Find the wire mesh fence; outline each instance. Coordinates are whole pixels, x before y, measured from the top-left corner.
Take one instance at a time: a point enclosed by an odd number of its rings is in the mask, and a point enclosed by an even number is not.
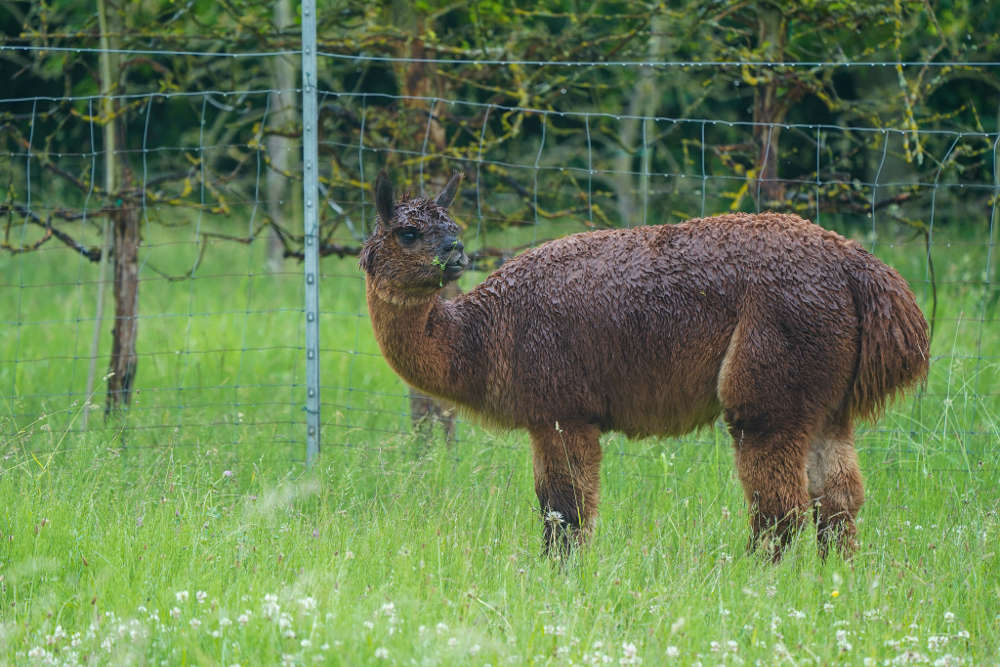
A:
[[[601,102],[608,69],[628,69],[636,86],[731,71],[736,82],[746,66],[774,69],[863,67],[889,77],[901,66],[936,68],[945,63],[550,62],[366,57],[319,53],[318,109],[319,337],[314,350],[306,349],[306,327],[302,180],[303,129],[310,120],[288,110],[302,88],[164,90],[114,95],[114,119],[101,112],[101,95],[0,99],[4,223],[0,309],[5,344],[0,347],[0,438],[41,449],[85,433],[120,438],[130,447],[190,446],[223,448],[240,456],[295,462],[305,458],[308,357],[319,356],[321,447],[369,447],[412,432],[409,392],[384,363],[372,336],[356,254],[374,220],[370,187],[379,168],[390,168],[405,191],[431,196],[454,170],[465,173],[465,184],[453,209],[474,262],[460,286],[469,290],[491,269],[523,249],[572,232],[615,226],[668,223],[735,210],[792,212],[857,239],[907,277],[934,329],[929,383],[862,436],[861,444],[877,457],[920,449],[939,470],[992,465],[1000,400],[996,233],[1000,134],[949,116],[888,126],[850,121],[808,110],[779,121],[754,119],[745,102],[713,105],[687,116],[681,103],[651,112]],[[141,232],[134,269],[136,346],[128,405],[117,407],[108,389],[116,300],[122,298],[112,229],[124,210],[134,211]],[[443,95],[390,89],[378,72],[391,67],[433,67],[436,78],[465,81],[482,69],[541,71],[538,82],[565,85],[538,105],[495,98],[486,74]],[[109,157],[101,137],[115,127],[123,176],[113,193],[100,185]],[[227,61],[297,59],[298,51],[228,55]],[[618,454],[660,457],[656,447],[615,443]],[[177,53],[129,52],[124,55],[168,61]],[[456,446],[476,434],[474,425],[459,423]],[[996,73],[997,63],[951,64]],[[716,443],[720,435],[702,433],[683,441]],[[218,54],[184,54],[218,66]]]

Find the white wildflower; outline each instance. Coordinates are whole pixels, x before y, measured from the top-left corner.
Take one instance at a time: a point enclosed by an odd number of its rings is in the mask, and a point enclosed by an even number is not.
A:
[[[635,645],[629,642],[622,642],[622,648],[623,656],[619,659],[619,664],[639,664],[642,662],[640,657],[637,654],[637,650]]]
[[[268,594],[264,596],[263,613],[266,618],[273,618],[278,616],[280,612],[280,606],[277,601],[277,596],[272,594]]]
[[[940,650],[940,648],[947,644],[950,638],[946,635],[932,635],[928,637],[927,644],[929,651],[935,651]]]

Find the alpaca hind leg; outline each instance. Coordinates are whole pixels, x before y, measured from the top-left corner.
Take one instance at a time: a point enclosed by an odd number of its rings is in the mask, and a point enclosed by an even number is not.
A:
[[[828,380],[821,368],[826,368],[823,348],[806,347],[807,339],[787,340],[785,328],[774,325],[761,311],[746,310],[734,331],[719,372],[718,395],[729,430],[733,438],[737,469],[750,510],[751,535],[748,548],[754,550],[767,545],[775,561],[780,559],[782,550],[802,523],[809,508],[806,471],[806,457],[811,439],[826,412],[820,393]]]
[[[810,496],[815,507],[820,557],[826,558],[831,543],[835,543],[843,557],[848,558],[857,548],[855,519],[864,501],[863,483],[853,439],[853,430],[849,424],[840,428],[827,430],[812,441],[807,461],[807,472]]]
[[[760,549],[771,554],[772,560],[780,560],[783,550],[802,525],[809,508],[805,462],[805,452],[808,439],[800,434],[776,433],[761,435],[737,431],[734,435],[735,456],[738,472],[750,511],[751,535],[747,550],[754,551]]]
[[[533,453],[535,488],[542,511],[544,547],[546,553],[564,555],[573,545],[584,543],[593,531],[599,498],[599,468],[602,455],[599,440],[600,432],[597,426],[589,424],[566,425],[556,424],[531,430]]]

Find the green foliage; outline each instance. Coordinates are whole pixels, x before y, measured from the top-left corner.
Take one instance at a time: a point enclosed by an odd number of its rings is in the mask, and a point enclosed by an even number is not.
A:
[[[951,150],[952,136],[938,131],[996,132],[999,88],[993,67],[843,67],[837,62],[998,60],[1000,9],[990,3],[856,2],[642,3],[546,1],[539,3],[364,2],[340,0],[319,3],[321,52],[345,56],[320,58],[321,118],[323,185],[333,202],[357,216],[364,161],[386,162],[407,179],[489,160],[490,166],[476,170],[479,187],[489,192],[481,227],[516,225],[586,211],[585,226],[634,225],[647,210],[677,212],[650,222],[706,212],[696,180],[703,174],[738,183],[709,197],[709,210],[764,208],[855,216],[873,201],[869,189],[839,185],[871,182],[882,167],[885,133],[842,131],[829,149],[806,129],[785,129],[785,125],[890,128],[889,170],[900,182],[989,184],[993,168],[990,142],[963,141]],[[276,28],[272,4],[251,0],[183,3],[160,1],[114,5],[117,46],[133,49],[221,54],[215,58],[178,53],[122,58],[115,74],[117,92],[146,94],[221,91],[208,102],[197,94],[169,99],[170,109],[149,124],[149,109],[163,104],[162,98],[133,98],[120,109],[129,148],[131,169],[156,174],[158,186],[142,205],[232,212],[234,201],[254,197],[258,160],[275,170],[270,137],[300,135],[292,120],[279,127],[268,125],[269,96],[239,94],[274,87],[273,58],[226,58],[228,53],[296,50],[300,41],[297,28]],[[95,52],[1,52],[10,79],[9,96],[88,94],[99,91]],[[99,41],[92,10],[60,0],[10,8],[6,28],[9,43],[93,48]],[[53,103],[36,129],[50,155],[74,151],[110,120],[98,115],[83,123],[81,102]],[[886,212],[903,225],[925,224],[933,188],[912,186],[885,199]],[[644,68],[639,67],[477,64],[480,60],[556,62],[744,62],[732,66]],[[323,207],[324,236],[349,242],[363,232],[356,223],[348,234],[335,208]],[[986,191],[976,188],[949,217],[981,220]],[[538,160],[545,169],[577,168],[537,196]],[[16,152],[25,142],[25,129],[12,122],[0,128],[0,139]],[[816,67],[768,66],[760,62],[821,61]],[[86,181],[88,162],[65,170]],[[157,147],[191,147],[183,152],[149,153]],[[288,230],[281,237],[295,247],[296,237]],[[14,201],[24,196],[15,176]]]

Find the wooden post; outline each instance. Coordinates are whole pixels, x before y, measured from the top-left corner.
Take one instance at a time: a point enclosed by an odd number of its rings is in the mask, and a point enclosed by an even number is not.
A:
[[[136,343],[137,339],[138,279],[138,252],[140,241],[139,211],[126,203],[113,213],[114,274],[113,291],[115,306],[115,318],[112,333],[112,348],[109,369],[105,415],[127,408],[131,403],[133,388],[137,367]]]

